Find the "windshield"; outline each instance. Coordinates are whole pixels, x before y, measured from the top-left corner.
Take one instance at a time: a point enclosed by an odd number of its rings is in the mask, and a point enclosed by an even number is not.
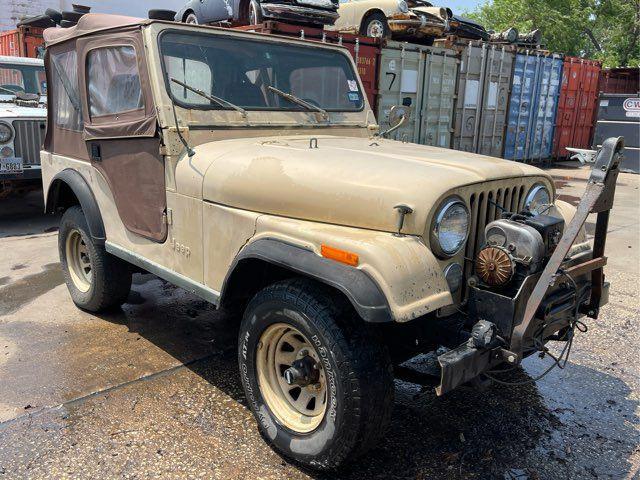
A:
[[[247,39],[220,35],[169,32],[162,35],[160,40],[166,84],[177,103],[190,108],[211,109],[222,109],[221,105],[196,93],[193,88],[219,98],[247,110],[269,110],[310,111],[302,102],[297,103],[274,91],[284,92],[322,110],[333,111],[360,111],[363,107],[363,97],[358,84],[356,75],[347,56],[334,50],[295,45],[279,44],[266,41]],[[187,88],[178,82],[193,87]]]
[[[47,91],[47,87],[44,66],[27,65],[7,63],[0,63],[0,95],[8,95],[12,92],[15,93],[22,92],[42,95],[46,95]]]

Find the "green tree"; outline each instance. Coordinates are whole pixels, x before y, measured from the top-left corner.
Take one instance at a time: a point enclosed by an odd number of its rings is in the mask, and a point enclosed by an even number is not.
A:
[[[468,16],[483,24],[486,28],[501,31],[514,26],[521,32],[527,32],[537,28],[542,30],[544,46],[551,51],[591,58],[601,59],[606,67],[629,66],[638,66],[640,62],[640,0],[488,0],[472,12],[466,12]]]

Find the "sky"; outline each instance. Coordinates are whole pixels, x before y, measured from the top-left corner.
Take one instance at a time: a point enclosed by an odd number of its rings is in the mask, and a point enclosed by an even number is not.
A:
[[[433,4],[439,6],[448,7],[452,9],[456,13],[461,13],[467,10],[474,10],[479,4],[485,3],[484,0],[429,0]]]

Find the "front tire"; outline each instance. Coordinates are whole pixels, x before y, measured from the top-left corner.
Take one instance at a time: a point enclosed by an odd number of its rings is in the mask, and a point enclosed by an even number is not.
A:
[[[198,19],[195,13],[193,12],[189,12],[184,19],[184,23],[198,25],[199,23]]]
[[[376,38],[390,38],[391,35],[387,19],[385,15],[379,12],[373,12],[364,19],[360,31],[361,35]]]
[[[80,206],[73,206],[66,210],[62,217],[59,229],[58,244],[60,259],[66,283],[73,301],[79,308],[93,312],[99,312],[124,304],[131,289],[132,274],[129,265],[125,262],[107,253],[103,245],[95,244],[90,234],[84,214]]]
[[[389,422],[393,403],[393,379],[391,362],[387,350],[365,323],[356,318],[350,306],[341,306],[341,299],[320,285],[303,278],[276,283],[259,292],[248,305],[240,329],[238,354],[241,379],[249,405],[257,420],[262,435],[278,452],[306,466],[318,469],[335,469],[346,460],[363,454],[381,438]]]

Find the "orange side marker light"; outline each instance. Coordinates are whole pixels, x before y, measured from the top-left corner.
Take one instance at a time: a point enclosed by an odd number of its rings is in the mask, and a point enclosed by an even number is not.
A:
[[[352,266],[357,266],[359,262],[359,257],[357,254],[328,246],[323,244],[321,247],[321,255],[326,258],[342,263]]]

